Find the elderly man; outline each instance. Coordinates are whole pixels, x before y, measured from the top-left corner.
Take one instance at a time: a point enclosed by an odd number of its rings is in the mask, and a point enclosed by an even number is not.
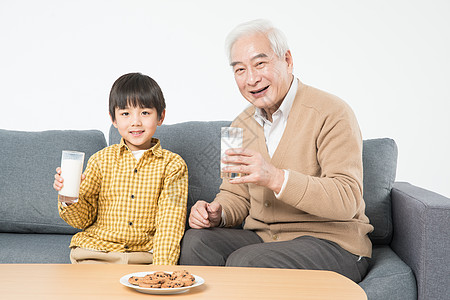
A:
[[[252,104],[234,120],[232,126],[244,128],[244,148],[228,152],[223,161],[232,165],[223,169],[224,172],[246,174],[240,178],[223,181],[219,193],[211,204],[200,200],[192,207],[189,219],[191,229],[187,231],[182,243],[181,264],[311,269],[336,271],[359,283],[366,274],[372,246],[367,234],[373,230],[365,213],[365,205],[362,195],[362,139],[358,123],[350,107],[337,97],[304,84],[293,75],[293,59],[283,33],[264,20],[255,20],[237,26],[229,35],[226,42],[230,61],[237,85],[243,97]],[[243,229],[232,228],[244,223]]]

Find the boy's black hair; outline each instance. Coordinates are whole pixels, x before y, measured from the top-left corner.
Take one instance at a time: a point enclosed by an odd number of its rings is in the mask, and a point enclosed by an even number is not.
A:
[[[109,110],[112,120],[115,121],[115,108],[123,109],[128,106],[132,107],[151,108],[156,108],[159,120],[166,106],[162,91],[156,81],[149,76],[138,73],[131,73],[120,76],[114,83],[111,89],[109,99]]]

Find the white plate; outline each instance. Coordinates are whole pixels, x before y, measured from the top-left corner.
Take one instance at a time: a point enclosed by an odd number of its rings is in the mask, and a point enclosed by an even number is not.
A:
[[[150,272],[139,272],[128,274],[120,278],[120,283],[126,286],[134,289],[139,292],[150,294],[174,294],[186,292],[190,289],[201,285],[205,282],[204,279],[199,276],[192,274],[195,278],[194,284],[190,286],[177,288],[148,288],[140,287],[136,285],[133,285],[128,282],[128,279],[133,276],[142,277],[148,274],[152,274],[158,271],[152,271]],[[172,274],[172,272],[163,271],[167,273]]]

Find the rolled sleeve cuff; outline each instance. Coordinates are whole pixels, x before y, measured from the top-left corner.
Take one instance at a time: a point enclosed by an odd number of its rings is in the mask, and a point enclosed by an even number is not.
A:
[[[221,217],[221,221],[218,227],[225,227],[226,225],[226,216],[224,211],[222,208]]]
[[[284,169],[283,172],[284,170],[284,180],[281,188],[279,193],[276,193],[274,192],[275,197],[279,200],[283,193],[283,192],[285,189],[289,176],[289,171]]]

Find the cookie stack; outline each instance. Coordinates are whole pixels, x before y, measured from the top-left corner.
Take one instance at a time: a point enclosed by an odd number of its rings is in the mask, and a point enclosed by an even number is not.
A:
[[[135,276],[130,277],[128,280],[129,283],[140,287],[147,288],[177,288],[189,286],[193,285],[195,281],[195,277],[186,270],[179,270],[171,273],[163,272],[157,272],[151,273],[141,277]]]

